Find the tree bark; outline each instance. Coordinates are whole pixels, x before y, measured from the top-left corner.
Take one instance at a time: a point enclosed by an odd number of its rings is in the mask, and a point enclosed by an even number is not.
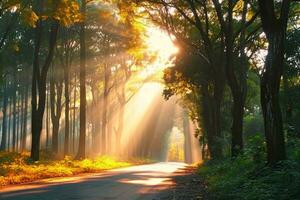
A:
[[[25,150],[26,148],[27,131],[28,113],[28,87],[25,87],[24,104],[23,122],[23,126],[22,131],[23,131],[22,136],[22,140],[21,138],[22,144],[22,150]]]
[[[222,157],[222,146],[220,142],[221,136],[221,130],[220,126],[221,118],[221,98],[223,91],[224,90],[220,88],[215,90],[215,95],[211,96],[209,92],[209,86],[205,84],[203,84],[201,88],[203,93],[201,102],[199,104],[203,104],[203,110],[202,112],[203,116],[199,116],[203,118],[203,124],[207,138],[207,142],[209,154],[211,159],[218,159]]]
[[[264,69],[262,73],[261,84],[261,102],[264,121],[266,142],[267,144],[267,157],[268,163],[272,165],[286,158],[285,145],[281,110],[279,100],[279,93],[281,78],[283,73],[284,59],[284,53],[288,16],[290,4],[290,0],[285,0],[281,2],[280,18],[276,17],[274,9],[275,11],[274,1],[264,0],[258,0],[263,29],[266,35],[269,45]]]
[[[64,149],[64,154],[67,155],[69,154],[69,150],[70,130],[70,118],[69,120],[70,104],[69,87],[69,65],[65,65],[64,70],[64,78],[65,92],[64,90],[65,98],[65,132]]]
[[[9,152],[11,149],[11,123],[12,107],[12,100],[10,95],[9,100],[9,105],[8,120],[8,137],[7,148]]]
[[[49,147],[50,141],[49,143],[50,133],[50,115],[51,117],[50,112],[50,92],[49,90],[46,94],[46,149],[50,148]],[[47,91],[47,86],[46,89]]]
[[[83,21],[80,26],[80,128],[79,145],[78,152],[76,158],[79,159],[84,159],[86,155],[86,149],[85,151],[86,141],[86,54],[85,33],[85,22]],[[86,1],[82,0],[82,13],[85,14],[86,12]]]
[[[17,139],[16,120],[17,111],[16,108],[17,101],[16,97],[17,98],[16,94],[17,90],[17,83],[16,74],[12,75],[14,76],[13,89],[13,97],[12,95],[13,101],[13,120],[12,125],[13,131],[12,135],[13,133],[12,147],[13,145],[13,151],[14,153],[17,149]]]
[[[2,123],[2,138],[0,147],[0,151],[4,151],[6,150],[7,134],[7,110],[8,98],[8,94],[7,89],[8,91],[7,81],[5,80],[3,96],[3,105],[2,110],[3,114]]]
[[[59,142],[58,133],[59,135],[60,120],[62,109],[62,84],[59,79],[58,81],[53,80],[54,78],[53,76],[50,81],[50,95],[51,109],[52,129],[52,150],[56,155],[58,154]]]
[[[107,151],[107,126],[108,122],[107,117],[108,102],[109,88],[109,79],[110,73],[107,64],[105,64],[104,75],[104,86],[103,97],[102,114],[102,128],[101,135],[102,133],[101,144],[102,154],[105,154]]]
[[[57,21],[54,21],[51,26],[50,34],[48,52],[43,66],[40,70],[40,65],[39,61],[41,42],[43,30],[42,21],[39,20],[37,24],[36,31],[36,39],[34,53],[32,85],[32,124],[31,122],[32,130],[31,159],[34,161],[40,160],[39,159],[40,139],[41,135],[43,121],[43,117],[45,109],[46,93],[46,84],[48,71],[53,58],[55,45],[56,45],[57,36],[59,25]],[[40,3],[43,4],[43,2]]]
[[[77,75],[75,71],[74,76],[74,87],[73,102],[73,122],[72,126],[73,124],[72,133],[73,137],[72,146],[73,152],[75,152],[75,148],[76,134],[76,107],[77,91]]]

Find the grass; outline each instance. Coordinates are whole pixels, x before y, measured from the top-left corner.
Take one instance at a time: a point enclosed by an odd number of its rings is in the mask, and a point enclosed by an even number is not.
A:
[[[300,200],[300,139],[294,139],[290,141],[294,144],[289,143],[288,148],[288,159],[280,163],[275,167],[271,168],[266,165],[264,144],[260,140],[258,136],[251,139],[250,144],[243,155],[234,160],[228,159],[217,161],[210,161],[205,163],[199,167],[199,173],[205,180],[211,193],[215,197],[212,199],[229,200]]]
[[[78,160],[74,160],[69,157],[65,157],[65,159],[61,160],[52,160],[48,158],[45,158],[38,162],[32,162],[29,157],[29,153],[22,153],[0,152],[0,187],[6,186],[8,185],[24,183],[46,178],[70,176],[82,173],[87,173],[100,172],[106,170],[123,167],[129,166],[133,164],[141,164],[146,162],[150,162],[149,160],[139,159],[134,159],[129,162],[123,162],[111,157],[105,156],[100,157],[93,159]]]

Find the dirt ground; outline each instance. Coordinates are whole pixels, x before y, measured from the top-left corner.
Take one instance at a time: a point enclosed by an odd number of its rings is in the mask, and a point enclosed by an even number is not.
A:
[[[190,166],[176,172],[175,174],[176,174],[173,178],[173,183],[171,187],[167,190],[162,193],[155,199],[153,200],[212,200],[212,198],[209,194],[207,190],[207,187],[204,182],[201,178],[196,172],[196,167],[190,167]]]

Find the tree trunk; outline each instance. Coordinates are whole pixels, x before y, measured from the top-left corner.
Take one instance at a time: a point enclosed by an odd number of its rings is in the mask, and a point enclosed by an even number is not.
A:
[[[70,123],[69,116],[70,105],[69,88],[69,65],[65,65],[64,72],[64,78],[65,92],[64,90],[65,96],[65,132],[64,149],[64,154],[67,155],[69,154],[69,142],[70,134],[69,121]]]
[[[52,23],[50,33],[48,52],[42,69],[40,69],[39,62],[40,51],[42,32],[43,34],[42,27],[42,21],[38,21],[36,29],[36,38],[34,54],[33,74],[32,81],[32,124],[31,122],[32,128],[32,136],[31,159],[34,161],[40,160],[39,159],[40,140],[41,134],[43,121],[43,117],[45,109],[46,95],[46,84],[48,71],[53,58],[55,45],[56,45],[57,36],[59,25],[56,21]]]
[[[17,152],[19,152],[20,148],[21,140],[20,142],[21,137],[20,132],[21,134],[20,130],[21,115],[21,109],[20,111],[21,105],[21,100],[20,102],[21,98],[19,97],[23,95],[20,95],[21,91],[18,92],[17,101],[17,113],[16,118],[17,116],[16,122],[16,126],[17,126],[16,130],[17,136]]]
[[[222,146],[220,141],[221,137],[221,131],[220,127],[221,117],[221,96],[223,90],[221,88],[221,84],[219,89],[215,88],[215,93],[212,97],[209,91],[209,86],[204,84],[203,86],[202,84],[202,92],[203,90],[202,100],[201,100],[203,104],[203,109],[202,113],[204,115],[199,117],[203,118],[203,124],[207,138],[207,141],[208,149],[211,159],[218,159],[222,157]]]
[[[22,140],[22,150],[25,150],[26,148],[27,131],[27,123],[28,119],[27,121],[28,109],[28,87],[25,87],[24,105],[23,122],[23,127],[22,131],[23,129],[22,137],[21,142]]]
[[[109,72],[107,64],[105,64],[104,74],[104,86],[103,97],[102,114],[102,132],[101,130],[102,137],[101,141],[102,143],[101,147],[102,151],[102,154],[105,154],[107,151],[107,126],[108,122],[107,118],[108,100],[109,90],[108,86],[109,82]]]
[[[191,143],[191,136],[190,123],[188,113],[185,111],[184,111],[182,116],[183,120],[184,139],[184,162],[187,163],[192,163],[193,161],[192,157],[192,153],[191,148],[192,150]]]
[[[234,43],[233,22],[233,0],[228,0],[228,24],[226,30],[222,30],[225,32],[226,60],[225,68],[228,84],[230,88],[233,98],[232,120],[233,119],[231,130],[231,135],[232,139],[231,146],[231,153],[232,157],[238,156],[241,152],[243,148],[243,126],[244,104],[244,99],[243,88],[247,86],[242,85],[242,81],[239,83],[234,67],[234,52],[233,54],[234,49],[233,47]],[[240,77],[244,77],[246,76],[241,74]],[[240,70],[244,73],[247,71]],[[247,6],[246,4],[244,10]]]
[[[17,135],[16,124],[17,126],[16,121],[16,115],[17,113],[16,108],[17,104],[16,106],[17,101],[16,100],[17,85],[16,81],[17,82],[15,75],[16,76],[14,73],[13,93],[13,97],[12,95],[13,101],[13,120],[12,125],[13,131],[12,135],[13,133],[12,147],[13,145],[13,151],[14,153],[17,149]]]
[[[51,109],[52,129],[52,151],[56,154],[58,154],[59,146],[59,140],[58,136],[59,134],[60,120],[62,109],[62,84],[61,80],[55,81],[54,78],[58,77],[56,76],[54,77],[52,77],[50,81],[50,97]],[[60,78],[61,77],[57,78],[60,79]]]
[[[86,134],[86,54],[85,33],[85,22],[83,21],[80,26],[80,128],[79,145],[78,152],[76,157],[77,159],[81,159],[85,158],[86,154],[85,152]],[[85,14],[86,10],[86,1],[82,0],[82,13]]]
[[[50,92],[48,91],[46,95],[46,149],[48,149],[50,144],[49,145],[50,141],[49,143],[50,138],[49,140],[50,136]]]
[[[2,138],[0,147],[0,151],[5,151],[6,149],[7,132],[7,110],[8,98],[8,94],[7,89],[8,91],[7,81],[5,80],[3,96],[3,105],[2,110],[3,114],[2,123]]]
[[[91,85],[92,99],[92,108],[94,108],[94,110],[90,111],[92,112],[91,122],[92,120],[92,149],[93,153],[99,153],[100,137],[100,131],[101,127],[100,120],[101,116],[98,114],[102,112],[99,112],[99,108],[98,105],[100,104],[98,96],[97,87],[98,86],[94,85],[92,87]],[[97,109],[98,110],[95,110],[96,107]]]
[[[231,155],[233,158],[238,156],[241,152],[243,148],[243,126],[244,106],[243,94],[238,94],[233,96],[234,101],[232,113],[233,121],[231,129],[232,133],[231,153]]]
[[[265,66],[265,70],[262,75],[261,84],[261,100],[263,115],[264,117],[265,133],[267,145],[267,156],[269,164],[273,164],[281,160],[285,159],[285,150],[284,135],[283,131],[281,110],[279,102],[279,94],[280,82],[282,73],[283,65],[283,37],[282,33],[274,33],[269,43],[268,54],[266,60]]]
[[[101,137],[102,135],[101,140],[101,153],[104,154],[106,153],[107,139],[107,96],[105,93],[103,97],[102,114],[102,120]]]
[[[20,114],[19,123],[20,129],[19,127],[20,131],[20,150],[22,153],[23,149],[22,143],[23,135],[23,126],[24,114],[24,110],[25,94],[25,89],[26,88],[22,87],[22,91],[20,101],[21,107]],[[25,82],[21,83],[24,84],[24,83]]]
[[[12,113],[12,100],[10,95],[9,106],[8,121],[8,140],[7,147],[9,152],[11,148],[11,121],[12,117],[11,119]]]
[[[72,145],[73,153],[75,153],[75,149],[76,133],[76,107],[77,91],[77,80],[76,71],[74,75],[75,76],[74,79],[74,87],[73,102],[73,125],[72,123],[73,127],[72,130],[73,140]]]
[[[275,14],[274,7],[274,1],[264,0],[258,0],[259,4],[262,26],[267,38],[269,45],[264,69],[262,73],[261,84],[261,101],[264,120],[266,142],[267,144],[267,157],[268,163],[272,165],[286,158],[285,145],[281,111],[279,101],[279,92],[281,80],[283,72],[284,58],[284,53],[286,34],[290,3],[290,0],[282,1],[280,11],[280,15],[279,19]]]

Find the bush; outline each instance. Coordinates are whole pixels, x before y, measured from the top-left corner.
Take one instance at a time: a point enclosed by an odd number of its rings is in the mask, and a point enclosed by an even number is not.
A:
[[[112,169],[122,167],[130,166],[130,163],[126,162],[119,161],[116,159],[106,156],[99,157],[95,159],[75,160],[71,159],[71,157],[66,157],[62,160],[54,160],[45,152],[42,160],[38,162],[31,162],[29,157],[29,153],[22,153],[0,152],[0,187],[5,185],[23,183],[45,178],[68,176],[75,175],[80,173],[93,172],[100,172],[104,170]]]
[[[265,145],[261,136],[254,136],[249,139],[247,143],[245,153],[234,160],[229,159],[218,161],[210,161],[204,164],[199,167],[199,173],[206,181],[211,192],[214,196],[214,199],[227,200],[283,200],[299,200],[300,194],[300,160],[293,155],[287,160],[280,163],[274,168],[270,168],[266,165],[265,156]],[[299,152],[299,146],[292,152]],[[300,144],[298,140],[297,144]]]

